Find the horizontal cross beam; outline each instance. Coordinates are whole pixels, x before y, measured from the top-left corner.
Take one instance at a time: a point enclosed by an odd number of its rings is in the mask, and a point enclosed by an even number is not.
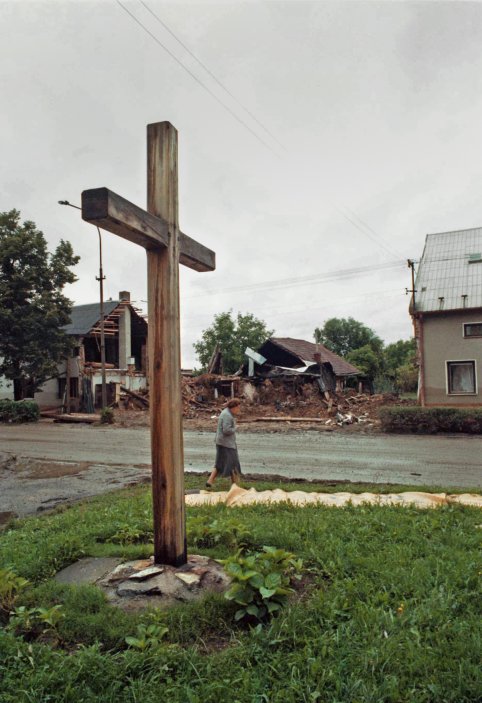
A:
[[[82,191],[82,218],[86,221],[143,247],[148,250],[152,250],[167,247],[169,243],[169,228],[167,222],[153,215],[106,188],[99,188]],[[186,234],[179,232],[180,263],[199,272],[215,270],[215,253],[211,250],[197,242]]]

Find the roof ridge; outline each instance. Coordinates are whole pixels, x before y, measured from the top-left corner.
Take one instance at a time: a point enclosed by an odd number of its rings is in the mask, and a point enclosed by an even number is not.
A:
[[[434,236],[436,236],[446,234],[456,234],[474,230],[482,230],[482,225],[478,225],[480,226],[466,228],[458,230],[449,230],[441,232],[437,232],[429,233],[426,234],[427,237]]]

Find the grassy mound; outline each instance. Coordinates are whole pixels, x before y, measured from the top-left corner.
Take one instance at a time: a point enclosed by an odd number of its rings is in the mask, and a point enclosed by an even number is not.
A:
[[[51,580],[56,571],[83,556],[148,557],[151,553],[151,499],[147,488],[137,488],[93,500],[50,515],[13,522],[0,535],[0,566],[29,581],[18,593],[14,607],[34,611],[44,626],[8,626],[0,631],[0,700],[4,703],[124,703],[169,701],[173,703],[216,703],[223,699],[238,703],[324,703],[443,702],[474,703],[480,691],[480,597],[477,568],[480,510],[455,506],[423,511],[412,508],[365,506],[356,508],[294,507],[287,505],[245,507],[236,512],[234,529],[232,511],[223,506],[188,509],[188,535],[190,551],[225,559],[237,549],[236,539],[248,533],[251,546],[269,545],[290,551],[305,562],[306,578],[297,592],[267,625],[254,627],[234,622],[236,605],[218,596],[169,610],[130,615],[107,606],[103,594],[92,586],[68,586]],[[63,617],[54,616],[60,604]]]

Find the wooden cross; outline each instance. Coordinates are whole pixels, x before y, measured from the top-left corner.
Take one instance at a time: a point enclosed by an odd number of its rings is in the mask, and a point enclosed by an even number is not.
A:
[[[179,293],[179,262],[198,271],[211,271],[215,269],[215,254],[180,231],[178,212],[178,182],[177,131],[168,121],[147,125],[147,212],[105,188],[87,190],[82,193],[82,219],[144,247],[147,251],[148,291],[148,342],[154,538],[154,551],[155,563],[179,566],[187,562],[185,519],[180,348]]]

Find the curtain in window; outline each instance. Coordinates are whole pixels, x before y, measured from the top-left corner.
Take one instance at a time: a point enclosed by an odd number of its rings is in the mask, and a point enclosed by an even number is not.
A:
[[[454,393],[475,393],[475,371],[473,362],[466,362],[462,363],[449,363],[449,392]]]

